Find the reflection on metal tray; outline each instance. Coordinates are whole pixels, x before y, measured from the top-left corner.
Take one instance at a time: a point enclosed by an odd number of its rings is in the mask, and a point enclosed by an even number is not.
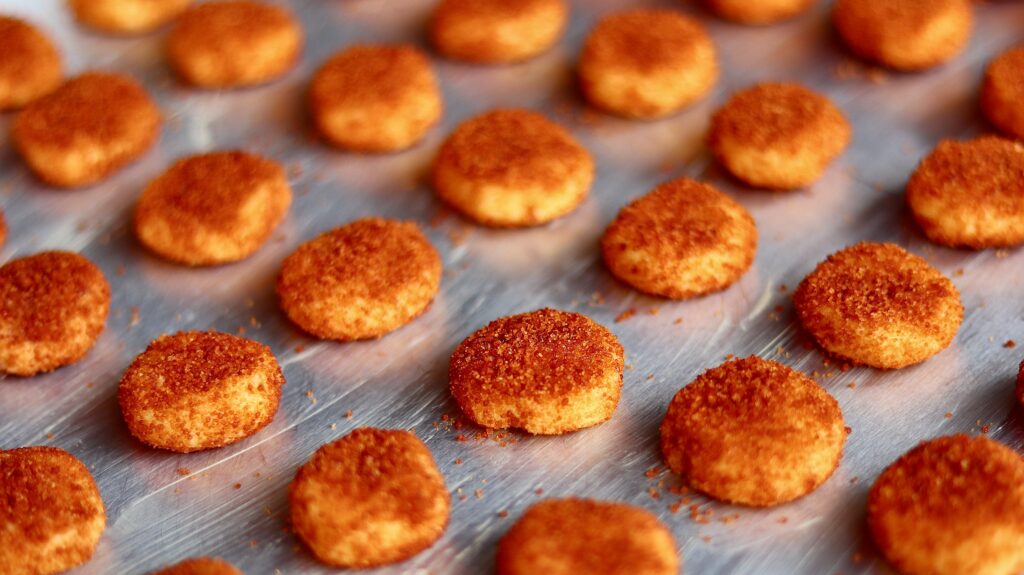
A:
[[[496,541],[543,488],[545,496],[574,495],[627,501],[654,511],[675,531],[688,573],[862,573],[887,571],[866,542],[863,524],[866,491],[883,467],[924,438],[987,426],[990,436],[1024,449],[1024,418],[1012,401],[1012,381],[1021,353],[1002,347],[1006,339],[1024,339],[1024,250],[968,252],[931,247],[907,220],[901,189],[918,160],[942,137],[967,137],[981,130],[975,95],[985,61],[1018,40],[1024,27],[1024,6],[1009,2],[978,4],[976,32],[967,53],[942,69],[920,74],[853,74],[829,27],[826,6],[796,21],[762,29],[724,24],[683,3],[661,2],[699,14],[720,48],[723,77],[710,97],[679,115],[659,122],[627,122],[584,111],[573,91],[573,63],[585,31],[604,13],[637,4],[626,0],[576,0],[571,28],[556,50],[528,64],[488,68],[437,61],[447,101],[445,124],[414,150],[395,155],[357,156],[331,150],[312,139],[304,107],[305,88],[314,67],[341,46],[367,40],[420,42],[432,0],[290,0],[306,28],[308,45],[300,67],[277,84],[216,94],[179,87],[161,60],[161,33],[130,40],[104,37],[78,29],[59,0],[0,0],[0,10],[37,21],[56,37],[72,74],[90,67],[126,71],[142,79],[159,101],[168,120],[158,148],[102,185],[79,191],[48,190],[30,176],[10,148],[10,115],[0,117],[0,198],[12,232],[3,259],[51,248],[79,250],[99,264],[113,284],[113,307],[106,332],[84,361],[46,376],[0,381],[0,448],[49,443],[72,451],[93,470],[107,506],[110,523],[93,560],[75,573],[143,573],[190,555],[222,555],[250,574],[334,572],[316,563],[286,529],[286,488],[295,470],[318,446],[360,425],[414,428],[434,452],[454,493],[451,525],[441,542],[406,563],[377,573],[487,573],[492,569]],[[821,489],[794,503],[761,512],[711,503],[717,517],[739,513],[735,522],[695,523],[686,511],[671,513],[673,477],[644,473],[658,464],[657,428],[669,399],[683,384],[729,355],[761,354],[811,373],[839,400],[852,432],[839,470]],[[581,311],[614,330],[628,351],[623,400],[610,423],[558,438],[514,436],[511,443],[470,437],[462,442],[441,417],[457,413],[447,391],[446,361],[458,341],[494,317],[546,306]],[[795,325],[786,286],[794,286],[824,255],[862,239],[893,240],[928,258],[959,285],[967,311],[960,334],[948,350],[918,367],[893,372],[827,367]],[[128,437],[114,393],[122,371],[149,340],[168,331],[208,328],[244,333],[273,347],[288,380],[277,420],[252,439],[218,450],[179,456],[146,448]],[[278,310],[271,285],[279,263],[298,243],[336,225],[369,214],[420,220],[443,255],[446,270],[441,294],[423,318],[379,341],[345,344],[314,341],[293,329]],[[469,226],[452,215],[445,218],[423,179],[441,139],[459,120],[498,105],[539,108],[567,126],[594,153],[599,169],[592,196],[575,214],[546,227],[520,231],[490,231]],[[146,255],[129,234],[127,211],[144,185],[180,155],[241,146],[287,163],[297,193],[292,212],[270,244],[245,262],[211,269],[184,269]],[[738,284],[720,294],[678,304],[642,296],[612,281],[598,259],[597,239],[618,208],[662,180],[683,175],[709,179],[749,207],[763,237],[755,266]],[[855,125],[854,145],[811,190],[781,194],[743,189],[714,167],[702,142],[710,113],[731,91],[762,79],[796,79],[830,95]],[[617,324],[614,318],[633,307],[638,314]]]

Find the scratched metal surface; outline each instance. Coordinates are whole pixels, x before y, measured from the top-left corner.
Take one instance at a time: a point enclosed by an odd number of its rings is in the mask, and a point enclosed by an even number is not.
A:
[[[92,468],[107,506],[108,527],[94,558],[75,574],[142,573],[191,555],[221,555],[251,574],[326,573],[286,530],[286,488],[296,468],[319,446],[361,425],[414,428],[433,450],[454,495],[451,522],[444,539],[418,557],[375,573],[489,573],[497,540],[538,494],[587,496],[631,502],[655,512],[673,529],[689,573],[886,573],[866,541],[863,525],[865,492],[883,467],[922,439],[991,425],[990,436],[1024,449],[1024,419],[1012,400],[1012,380],[1022,353],[1001,346],[1006,339],[1024,340],[1024,250],[978,253],[931,248],[908,221],[901,188],[919,158],[942,137],[967,137],[985,129],[976,112],[975,91],[985,61],[1024,36],[1024,6],[1009,2],[978,5],[977,29],[967,53],[941,70],[917,75],[885,75],[882,84],[835,74],[845,58],[829,30],[825,9],[793,22],[760,30],[727,25],[685,5],[707,23],[720,49],[724,75],[712,96],[676,117],[648,124],[584,114],[572,87],[572,66],[584,33],[599,15],[637,2],[575,0],[572,28],[553,52],[524,65],[482,69],[438,61],[448,108],[444,124],[416,149],[396,155],[363,157],[331,151],[311,138],[302,96],[314,67],[341,46],[365,40],[419,41],[431,0],[292,0],[309,38],[301,66],[276,84],[249,90],[210,94],[180,87],[161,62],[161,35],[113,40],[77,28],[58,1],[0,0],[0,10],[39,22],[57,39],[71,73],[94,67],[130,72],[146,82],[167,115],[160,144],[142,160],[101,185],[81,191],[54,191],[39,185],[18,161],[8,141],[10,116],[0,116],[0,199],[12,229],[1,260],[49,249],[79,250],[100,265],[113,285],[113,305],[106,331],[84,361],[46,376],[0,381],[0,448],[49,444],[68,449]],[[952,347],[919,367],[888,373],[859,368],[818,379],[839,401],[852,431],[840,469],[822,488],[793,504],[760,512],[714,504],[715,517],[739,513],[737,522],[701,525],[669,511],[671,476],[646,477],[644,471],[658,464],[657,427],[670,397],[698,373],[723,361],[726,354],[761,354],[805,371],[829,372],[817,351],[807,349],[781,285],[794,286],[825,255],[862,238],[897,241],[953,276],[968,311]],[[457,342],[493,318],[546,306],[583,312],[613,329],[629,351],[623,398],[611,422],[560,438],[529,438],[504,447],[493,441],[456,441],[457,431],[434,427],[444,414],[457,413],[446,388],[446,359]],[[155,336],[180,329],[239,329],[274,348],[288,379],[277,420],[253,438],[216,451],[181,456],[144,448],[128,436],[115,401],[116,386],[123,369]],[[379,341],[343,345],[313,341],[288,324],[276,306],[271,283],[281,260],[300,242],[351,219],[372,214],[418,220],[443,254],[446,272],[441,293],[424,317]],[[539,108],[569,127],[597,157],[598,175],[591,198],[573,215],[545,228],[521,231],[486,231],[444,217],[423,180],[438,144],[456,122],[499,104]],[[128,233],[128,211],[144,184],[180,155],[226,147],[245,147],[288,163],[297,197],[291,213],[271,243],[248,261],[215,269],[191,270],[164,263],[143,252]],[[596,241],[620,206],[669,177],[704,177],[738,198],[757,219],[762,238],[755,266],[724,294],[673,304],[639,295],[613,282],[598,260]],[[711,111],[733,90],[759,79],[797,79],[827,93],[846,111],[856,129],[853,146],[816,186],[804,192],[776,194],[743,189],[715,168],[701,142]],[[615,316],[633,307],[640,313],[617,324]],[[660,501],[647,492],[663,478]]]

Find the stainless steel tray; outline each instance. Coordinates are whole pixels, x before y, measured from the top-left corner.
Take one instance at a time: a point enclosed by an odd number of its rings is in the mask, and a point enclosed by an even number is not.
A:
[[[985,128],[976,111],[976,91],[985,61],[1022,37],[1024,6],[1011,2],[978,4],[976,29],[968,52],[940,70],[914,75],[870,73],[850,62],[831,34],[825,6],[794,22],[767,28],[733,27],[677,1],[660,2],[699,14],[719,45],[724,77],[711,97],[674,118],[650,123],[621,121],[585,111],[573,89],[573,63],[585,32],[602,13],[639,4],[623,0],[576,0],[571,29],[555,51],[527,64],[489,69],[437,61],[447,101],[446,121],[422,146],[397,155],[359,156],[333,151],[312,139],[304,105],[307,81],[318,63],[340,47],[359,41],[423,41],[423,24],[434,2],[427,0],[290,0],[306,29],[308,44],[300,68],[270,86],[218,94],[178,86],[161,59],[161,33],[132,40],[97,36],[76,26],[59,0],[0,0],[0,10],[41,23],[58,41],[71,73],[97,67],[126,71],[145,81],[168,118],[159,146],[141,161],[101,185],[81,191],[47,190],[28,174],[8,143],[10,115],[0,117],[0,198],[12,232],[2,260],[51,248],[79,250],[100,265],[113,285],[113,307],[106,331],[86,360],[46,376],[0,381],[0,448],[51,443],[85,460],[99,483],[110,520],[94,559],[75,573],[143,573],[187,556],[219,554],[251,574],[327,573],[287,530],[286,488],[296,469],[318,446],[362,425],[414,428],[433,450],[454,496],[448,533],[434,547],[409,561],[374,573],[487,573],[492,571],[495,543],[525,508],[543,496],[573,495],[626,501],[655,511],[674,530],[688,573],[885,573],[862,528],[867,487],[886,465],[921,440],[953,432],[987,433],[1019,450],[1024,448],[1024,417],[1012,399],[1013,378],[1022,353],[1002,346],[1007,339],[1024,342],[1024,250],[969,252],[930,247],[908,220],[901,189],[918,160],[942,137],[969,137]],[[672,476],[644,474],[659,464],[656,431],[670,397],[702,371],[731,355],[760,354],[812,373],[838,398],[852,431],[840,469],[822,488],[795,503],[760,512],[692,499],[715,513],[705,525],[692,519],[687,506],[673,514]],[[475,437],[476,429],[454,429],[444,418],[458,413],[447,392],[446,361],[457,342],[495,317],[546,306],[583,312],[611,328],[626,346],[629,363],[622,402],[610,423],[559,438]],[[895,372],[827,367],[795,323],[788,293],[824,255],[862,239],[895,241],[930,259],[959,285],[967,311],[962,329],[951,348],[920,366]],[[255,437],[227,448],[185,456],[146,449],[127,434],[115,398],[121,372],[150,339],[169,331],[209,328],[238,332],[273,346],[288,381],[277,420]],[[446,271],[440,296],[423,318],[376,342],[345,344],[313,341],[284,320],[273,294],[273,278],[282,259],[300,242],[348,220],[371,214],[419,220],[443,255]],[[569,127],[595,155],[599,173],[590,199],[572,216],[543,228],[521,231],[486,231],[444,214],[424,181],[438,144],[458,121],[496,105],[539,108]],[[130,207],[144,185],[179,155],[242,146],[287,163],[297,196],[291,213],[270,244],[245,263],[193,271],[157,260],[139,248],[127,228]],[[738,284],[721,294],[679,304],[642,296],[616,283],[600,264],[596,241],[619,207],[663,180],[684,175],[709,179],[748,206],[763,237],[755,265]],[[722,174],[702,146],[710,112],[733,90],[765,78],[799,80],[831,95],[856,126],[853,147],[812,190],[781,194],[743,189]],[[637,315],[616,324],[616,317],[632,308]]]

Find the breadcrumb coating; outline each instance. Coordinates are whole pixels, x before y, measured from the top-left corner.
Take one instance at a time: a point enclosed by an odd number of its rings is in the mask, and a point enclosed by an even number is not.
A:
[[[429,27],[431,41],[441,54],[449,58],[480,64],[504,64],[527,60],[548,51],[561,37],[568,22],[569,6],[565,0],[441,0],[433,14]]]
[[[953,435],[924,442],[904,455],[884,471],[871,488],[867,505],[868,525],[875,543],[892,566],[902,573],[940,575],[1002,575],[1024,571],[1024,459],[1015,451],[988,438]]]
[[[244,575],[241,571],[229,563],[218,558],[200,557],[186,560],[152,573],[150,575]]]
[[[987,67],[981,88],[981,106],[985,115],[992,124],[1007,136],[1024,141],[1024,45],[1009,49],[993,60]]]
[[[0,15],[0,111],[20,108],[44,95],[49,94],[60,85],[63,74],[63,67],[60,54],[52,41],[33,25],[19,19]]]
[[[135,35],[150,32],[165,25],[185,11],[192,0],[69,0],[70,6],[79,22],[102,32],[121,35]]]
[[[443,535],[448,522],[450,499],[444,480],[429,449],[413,434],[400,430],[387,430],[364,427],[318,449],[310,461],[300,467],[290,487],[290,511],[293,530],[321,562],[335,567],[364,568],[400,562],[428,548]]]
[[[772,24],[787,20],[806,12],[815,4],[817,0],[703,0],[704,4],[711,10],[720,17],[734,22],[749,25],[765,25]]]

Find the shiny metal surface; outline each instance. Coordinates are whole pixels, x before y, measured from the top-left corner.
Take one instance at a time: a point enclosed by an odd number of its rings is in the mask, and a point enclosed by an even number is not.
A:
[[[650,123],[621,121],[585,111],[573,90],[572,66],[584,33],[601,14],[639,2],[575,0],[572,27],[556,50],[528,64],[484,69],[437,60],[447,102],[445,122],[423,145],[397,155],[357,156],[332,150],[313,139],[303,103],[306,85],[314,68],[337,48],[362,40],[419,42],[432,0],[289,0],[306,28],[308,45],[300,67],[283,80],[261,88],[215,94],[178,86],[161,59],[161,33],[129,40],[98,36],[76,26],[59,0],[0,0],[0,10],[39,22],[59,43],[71,73],[101,67],[133,73],[147,84],[167,115],[162,140],[146,158],[100,185],[80,191],[47,190],[28,174],[8,142],[10,115],[0,116],[0,199],[11,229],[1,260],[54,248],[78,250],[99,264],[113,285],[113,307],[105,333],[84,361],[45,376],[0,380],[0,449],[46,443],[70,450],[93,470],[107,507],[110,522],[94,559],[75,574],[143,573],[192,555],[222,555],[250,574],[326,573],[287,531],[287,486],[296,469],[319,446],[361,425],[414,428],[433,450],[453,493],[452,523],[441,542],[408,562],[373,573],[490,573],[496,541],[527,506],[544,496],[574,495],[626,501],[655,511],[674,531],[688,573],[887,573],[868,543],[862,521],[867,487],[886,465],[921,440],[942,434],[979,431],[1024,450],[1024,417],[1011,396],[1021,352],[1003,347],[1009,338],[1024,343],[1024,250],[971,252],[940,249],[924,242],[903,208],[902,186],[919,159],[942,137],[967,137],[986,129],[976,110],[976,91],[984,62],[1024,36],[1024,5],[1012,2],[981,3],[969,52],[937,71],[914,75],[870,74],[849,62],[830,31],[825,6],[793,22],[765,29],[722,24],[692,6],[661,2],[696,14],[707,23],[720,49],[723,76],[712,96],[674,118]],[[671,395],[705,369],[721,363],[727,354],[759,354],[811,373],[837,398],[852,431],[840,469],[821,489],[794,503],[763,512],[711,503],[714,514],[706,525],[692,520],[687,507],[673,514],[672,476],[644,472],[658,464],[657,428]],[[493,318],[546,306],[579,311],[610,327],[626,345],[628,369],[621,404],[610,423],[556,439],[511,435],[511,443],[475,438],[476,428],[452,429],[441,417],[458,413],[447,392],[446,361],[457,342]],[[955,280],[967,309],[962,330],[951,348],[918,367],[893,372],[827,367],[794,321],[788,291],[827,254],[861,239],[896,241],[928,259]],[[253,438],[218,450],[180,456],[145,448],[127,434],[116,403],[116,386],[123,370],[151,339],[167,331],[210,328],[238,332],[273,346],[288,381],[277,420]],[[297,244],[333,226],[370,214],[419,220],[443,256],[446,271],[441,294],[423,318],[378,341],[343,344],[314,341],[291,327],[277,307],[272,282],[280,262]],[[424,181],[438,144],[455,123],[490,107],[515,105],[541,109],[568,127],[594,153],[599,172],[591,197],[576,213],[550,226],[522,231],[488,231],[445,215]],[[192,271],[145,254],[128,231],[130,207],[144,185],[180,155],[241,146],[287,163],[296,194],[292,212],[269,244],[251,259],[231,266]],[[755,266],[739,283],[721,294],[679,304],[642,296],[614,282],[599,262],[597,239],[620,206],[663,180],[684,175],[709,179],[747,206],[756,218],[762,238]],[[763,79],[799,80],[829,94],[856,127],[853,146],[814,188],[783,194],[744,189],[715,168],[702,142],[709,115],[732,90]],[[616,317],[631,308],[637,315],[616,324]]]

